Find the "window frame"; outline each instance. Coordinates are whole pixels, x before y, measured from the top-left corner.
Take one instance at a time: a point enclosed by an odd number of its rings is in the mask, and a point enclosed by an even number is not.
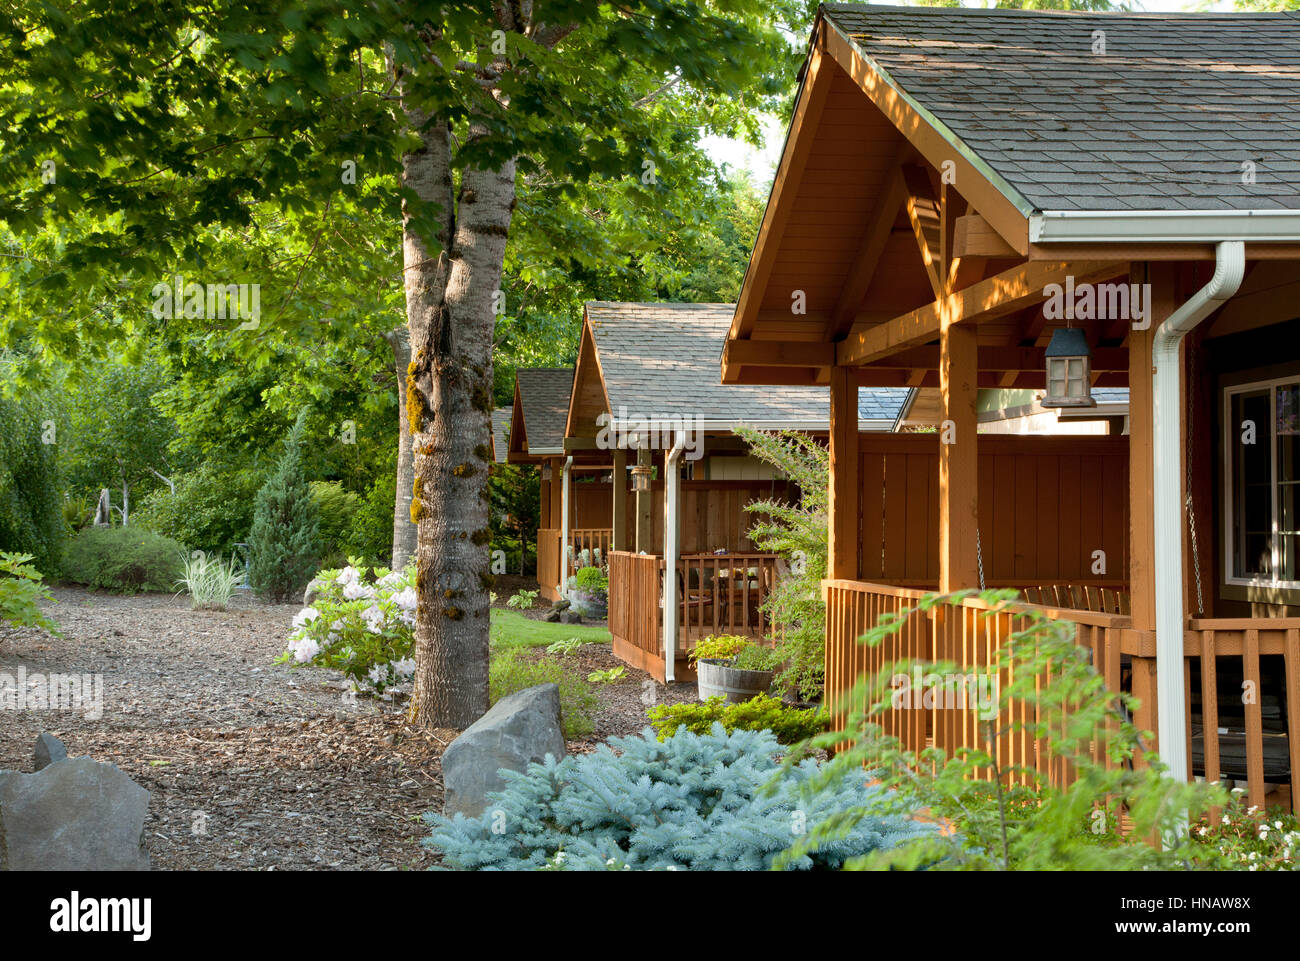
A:
[[[1271,530],[1270,535],[1271,569],[1278,572],[1280,559],[1279,524],[1278,453],[1276,448],[1277,400],[1276,388],[1288,384],[1300,385],[1300,373],[1293,372],[1282,376],[1257,380],[1244,381],[1222,386],[1223,468],[1221,502],[1224,518],[1223,581],[1225,585],[1283,590],[1300,590],[1300,579],[1284,580],[1277,577],[1245,577],[1236,575],[1233,560],[1235,541],[1233,508],[1236,500],[1233,477],[1235,451],[1234,440],[1240,435],[1240,426],[1232,421],[1232,401],[1236,395],[1267,390],[1269,407],[1268,438]]]

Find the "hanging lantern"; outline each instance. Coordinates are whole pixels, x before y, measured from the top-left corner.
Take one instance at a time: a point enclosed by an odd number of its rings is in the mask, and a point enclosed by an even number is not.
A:
[[[549,462],[542,465],[541,474],[541,479],[544,481],[550,481],[552,478],[552,468]]]
[[[1046,362],[1046,392],[1041,404],[1047,408],[1076,407],[1091,407],[1097,404],[1091,394],[1091,353],[1084,331],[1078,328],[1059,328],[1054,331],[1050,342],[1045,352]]]
[[[632,481],[631,489],[635,492],[646,492],[651,490],[651,478],[652,468],[649,466],[638,465],[631,468],[630,472]]]

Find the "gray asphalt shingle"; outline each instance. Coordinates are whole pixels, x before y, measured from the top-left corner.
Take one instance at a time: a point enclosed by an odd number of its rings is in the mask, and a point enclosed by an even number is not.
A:
[[[562,450],[574,372],[572,368],[518,369],[516,374],[523,415],[523,426],[529,452]]]
[[[1181,14],[1079,13],[826,4],[824,15],[905,90],[1039,210],[1297,209],[1300,180],[1300,14],[1294,12]],[[1105,55],[1092,53],[1094,31],[1104,31]],[[1242,162],[1255,163],[1255,184],[1243,183]]]
[[[627,408],[628,415],[644,418],[701,417],[707,421],[720,420],[754,423],[807,422],[825,423],[829,415],[829,393],[826,387],[721,385],[719,371],[721,353],[735,309],[735,304],[691,304],[588,302],[587,309],[612,410],[617,417],[620,405]],[[906,389],[860,388],[859,415],[861,420],[894,421],[906,396]]]

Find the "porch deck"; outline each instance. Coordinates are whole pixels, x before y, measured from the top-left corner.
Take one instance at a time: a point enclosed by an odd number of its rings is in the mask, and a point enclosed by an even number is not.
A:
[[[694,672],[686,658],[698,640],[712,634],[726,633],[761,639],[767,636],[771,627],[761,608],[776,581],[778,556],[764,553],[703,554],[682,554],[677,565],[678,625],[673,672],[677,681],[694,680]],[[616,656],[664,681],[666,664],[663,637],[663,607],[668,563],[659,555],[615,551],[609,554],[609,625]]]
[[[1294,778],[1300,767],[1300,717],[1287,706],[1300,704],[1300,619],[1248,618],[1240,619],[1189,619],[1185,634],[1184,671],[1188,708],[1189,776],[1245,783],[1251,805],[1282,804],[1300,813]],[[952,661],[963,667],[978,668],[992,663],[1003,640],[1015,629],[1016,612],[1031,609],[1075,625],[1077,642],[1092,651],[1092,662],[1111,690],[1131,692],[1142,702],[1134,720],[1140,729],[1156,731],[1155,639],[1153,632],[1135,630],[1128,614],[1026,604],[988,614],[988,605],[972,597],[956,607],[909,615],[900,631],[875,648],[856,642],[884,614],[896,614],[915,605],[926,591],[852,580],[826,581],[828,612],[826,701],[841,723],[852,706],[847,698],[858,678],[879,673],[888,664],[908,659]],[[886,731],[901,738],[907,748],[918,750],[931,743],[948,751],[981,743],[974,710],[890,709],[881,721]],[[1045,744],[1020,731],[1003,731],[992,749],[1000,767],[1019,765],[1058,785],[1070,777],[1060,760],[1050,760]],[[1010,722],[1029,719],[1030,705],[1012,704]],[[1104,758],[1104,744],[1096,743],[1093,756]],[[1257,692],[1253,698],[1243,697],[1243,689]],[[1263,659],[1276,659],[1263,671]]]

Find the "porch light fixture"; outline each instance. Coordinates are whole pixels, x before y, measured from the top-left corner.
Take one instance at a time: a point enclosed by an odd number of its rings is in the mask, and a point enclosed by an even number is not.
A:
[[[542,464],[541,475],[541,479],[544,481],[550,481],[552,478],[552,466],[548,463]]]
[[[646,492],[651,490],[651,479],[652,467],[645,465],[634,466],[630,469],[631,477],[631,489],[635,492]]]
[[[1046,392],[1041,404],[1046,408],[1079,407],[1096,407],[1096,401],[1091,395],[1091,352],[1083,329],[1066,327],[1056,329],[1045,352],[1046,364]]]

